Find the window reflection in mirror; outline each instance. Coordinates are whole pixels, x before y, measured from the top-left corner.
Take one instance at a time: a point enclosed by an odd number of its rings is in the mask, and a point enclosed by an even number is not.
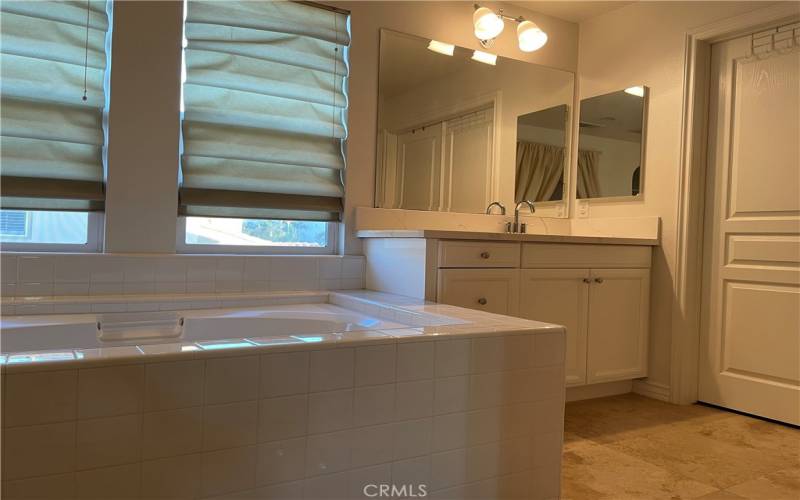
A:
[[[563,175],[568,156],[567,141],[568,105],[561,105],[519,116],[517,120],[516,169],[516,179],[515,202],[526,200],[535,201],[558,201],[563,199]]]
[[[582,100],[580,106],[580,126],[577,164],[577,198],[598,198],[638,196],[642,194],[643,169],[642,160],[642,149],[647,93],[647,89],[641,85],[623,90]]]

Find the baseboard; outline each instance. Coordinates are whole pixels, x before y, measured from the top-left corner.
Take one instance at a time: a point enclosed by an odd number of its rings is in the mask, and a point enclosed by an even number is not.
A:
[[[670,387],[665,384],[650,381],[646,379],[638,380],[633,381],[632,392],[647,397],[667,402],[670,402]]]
[[[613,382],[603,383],[572,387],[566,388],[566,402],[585,400],[623,394],[632,392],[632,380],[624,380]]]

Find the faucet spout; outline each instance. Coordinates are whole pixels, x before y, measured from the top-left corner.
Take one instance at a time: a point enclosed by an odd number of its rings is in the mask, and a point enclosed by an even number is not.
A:
[[[501,203],[497,201],[494,201],[487,206],[486,211],[486,215],[490,215],[492,211],[492,208],[496,206],[500,208],[500,212],[501,216],[506,214],[506,210],[505,206]]]
[[[535,209],[534,205],[531,201],[527,200],[522,200],[516,204],[514,214],[514,221],[511,227],[509,232],[516,233],[526,233],[526,224],[524,223],[520,224],[519,219],[519,215],[520,207],[526,205],[531,213],[535,213]]]

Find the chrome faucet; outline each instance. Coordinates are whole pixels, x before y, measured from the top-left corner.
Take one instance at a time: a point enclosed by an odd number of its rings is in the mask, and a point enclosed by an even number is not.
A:
[[[506,214],[506,209],[504,205],[497,201],[494,201],[487,206],[486,211],[486,215],[490,215],[494,206],[496,206],[500,208],[500,212],[502,216]]]
[[[514,215],[514,219],[513,223],[509,221],[506,226],[507,232],[512,233],[526,233],[526,223],[519,223],[519,212],[520,206],[527,205],[529,209],[530,213],[535,213],[535,209],[534,204],[528,200],[524,200],[517,203],[515,207]]]

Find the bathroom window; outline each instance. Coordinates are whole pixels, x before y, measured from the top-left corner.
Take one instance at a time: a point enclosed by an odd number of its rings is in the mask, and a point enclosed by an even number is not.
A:
[[[343,206],[347,129],[347,94],[349,30],[349,13],[308,2],[186,1],[182,79],[182,145],[179,205],[178,249],[184,252],[332,252],[333,239]]]
[[[3,84],[0,93],[2,147],[0,151],[2,194],[0,217],[0,241],[4,250],[61,251],[96,251],[100,248],[99,237],[105,201],[104,176],[105,124],[108,105],[106,87],[110,54],[112,1],[94,0],[86,2],[39,2],[7,0],[0,3],[3,27],[0,31],[0,58]]]
[[[3,251],[67,251],[86,252],[99,251],[102,239],[102,214],[83,212],[27,210],[0,210],[0,242]]]

